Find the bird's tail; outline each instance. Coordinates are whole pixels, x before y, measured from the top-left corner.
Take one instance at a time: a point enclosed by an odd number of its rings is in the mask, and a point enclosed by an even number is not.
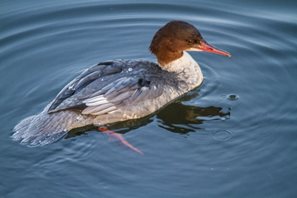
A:
[[[21,143],[30,146],[40,146],[52,143],[60,139],[65,136],[78,115],[77,113],[67,111],[63,112],[63,111],[50,114],[47,113],[47,108],[45,108],[44,111],[37,115],[31,116],[23,120],[15,126],[13,130],[12,139]]]

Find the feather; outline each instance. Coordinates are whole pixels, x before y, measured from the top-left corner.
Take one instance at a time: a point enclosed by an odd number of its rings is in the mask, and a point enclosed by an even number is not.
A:
[[[85,108],[82,113],[85,114],[92,114],[103,111],[115,105],[111,104],[113,103],[109,103],[107,104],[102,105],[95,107],[93,107],[93,106]]]
[[[90,113],[93,115],[101,115],[107,113],[108,113],[117,109],[115,106],[112,106],[108,108],[100,111],[98,112]]]

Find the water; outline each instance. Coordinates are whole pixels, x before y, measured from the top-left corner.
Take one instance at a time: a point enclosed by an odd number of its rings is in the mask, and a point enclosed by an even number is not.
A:
[[[87,1],[41,1],[1,0],[0,5],[0,19],[1,23],[0,38],[0,121],[1,125],[0,142],[0,196],[5,198],[40,197],[163,197],[279,197],[296,197],[297,169],[296,141],[297,135],[297,88],[297,41],[296,37],[297,27],[296,1],[246,1],[224,0],[216,2],[204,1]],[[162,25],[172,19],[178,19],[187,21],[198,27],[206,40],[210,43],[232,53],[232,59],[204,53],[191,53],[194,58],[199,61],[206,79],[201,88],[195,90],[180,100],[168,106],[150,117],[114,126],[114,130],[124,133],[125,138],[144,152],[144,157],[136,154],[116,141],[108,141],[108,137],[91,129],[84,133],[74,133],[54,144],[30,149],[10,140],[11,130],[19,121],[27,116],[37,113],[58,93],[60,89],[83,69],[98,62],[110,59],[127,58],[143,58],[155,60],[147,50],[153,34]]]

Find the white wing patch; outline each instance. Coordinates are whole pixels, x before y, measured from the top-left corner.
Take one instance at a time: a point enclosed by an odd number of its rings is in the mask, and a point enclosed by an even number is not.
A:
[[[82,113],[83,114],[100,115],[113,112],[114,111],[117,109],[116,106],[107,100],[104,96],[100,95],[95,97],[87,99],[83,101],[88,107],[83,110]]]
[[[130,105],[136,104],[144,100],[157,97],[159,92],[156,91],[158,87],[154,86],[151,90],[147,85],[139,85],[139,80],[137,79],[128,78],[124,77],[117,80],[107,85],[100,90],[100,93],[94,94],[93,96],[82,101],[87,107],[82,111],[82,114],[99,115],[111,113],[120,111]],[[141,80],[146,82],[143,83],[148,83],[142,79]]]
[[[102,95],[98,95],[100,96],[93,97],[85,100],[82,102],[84,103],[88,106],[95,106],[102,105],[108,103],[109,103],[106,98]]]

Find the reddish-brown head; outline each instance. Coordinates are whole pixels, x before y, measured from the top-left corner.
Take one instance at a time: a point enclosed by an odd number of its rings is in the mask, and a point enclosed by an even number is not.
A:
[[[217,49],[206,42],[203,38],[198,30],[192,25],[188,23],[181,21],[171,21],[157,31],[152,40],[150,47],[151,52],[156,55],[158,61],[161,65],[165,65],[179,58],[183,55],[183,51],[204,51],[221,55],[227,56],[231,57],[230,53]]]

